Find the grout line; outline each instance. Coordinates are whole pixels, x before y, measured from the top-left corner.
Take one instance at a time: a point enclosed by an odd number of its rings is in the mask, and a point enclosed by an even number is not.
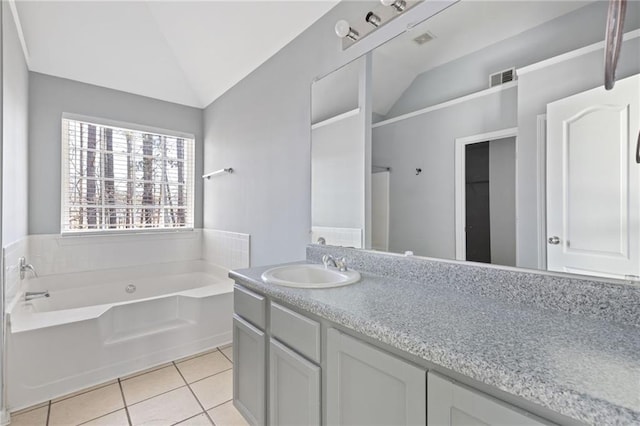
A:
[[[213,419],[206,410],[205,413],[205,414],[209,420],[212,424],[213,426],[217,426]]]
[[[11,417],[22,415],[30,412],[35,410],[47,407],[50,403],[50,401],[48,400],[43,402],[26,407],[16,411],[10,412]]]
[[[132,422],[128,408],[122,385],[121,380],[122,379],[118,378],[118,383],[122,398],[124,406],[125,411],[127,418],[129,426],[132,426]]]
[[[132,373],[123,377],[120,377],[119,380],[128,380],[137,377],[168,367],[172,365],[172,361],[161,364],[159,364],[155,366]]]
[[[57,397],[55,403],[53,399],[49,402],[53,405],[71,398],[82,395],[95,390],[101,389],[108,386],[115,384],[117,379],[115,379],[104,383],[93,386],[88,388],[82,389],[60,397]]]
[[[218,351],[222,352],[217,348],[219,347],[215,347],[215,348],[207,350],[207,351],[181,358],[177,360],[172,361],[172,363],[176,364],[177,363],[181,363],[195,359]]]
[[[178,372],[178,373],[183,380],[186,386],[188,386],[189,385],[185,378],[184,377],[182,373],[178,367],[175,360],[172,363]]]
[[[223,405],[233,401],[233,399],[228,399],[230,400],[227,400],[217,405],[216,405],[209,409],[210,410],[217,408]]]
[[[51,400],[49,400],[47,414],[46,421],[45,425],[47,426],[49,425],[51,410],[52,403]]]
[[[120,408],[113,411],[103,414],[99,416],[85,421],[77,425],[80,426],[85,425],[85,424],[93,421],[104,417],[115,413],[123,409],[121,408]]]
[[[215,424],[212,419],[203,405],[200,401],[195,393],[180,371],[181,370],[177,369],[179,373],[187,385],[187,387],[194,397],[199,406],[201,407],[204,413],[212,424],[215,426]]]
[[[149,400],[157,397],[177,390],[187,386],[188,385],[181,385],[181,386],[168,390],[144,399],[143,400],[137,401],[131,404],[126,406],[127,408],[133,406],[137,405],[143,402],[149,401]]]
[[[182,423],[186,421],[190,420],[203,414],[207,415],[206,414],[206,412],[201,412],[192,416],[185,419],[184,419],[172,424],[171,426],[177,426]]]
[[[233,364],[233,360],[226,355],[222,350],[218,349],[223,356]]]
[[[194,384],[204,380],[229,371],[234,369],[233,368],[233,367],[225,369],[210,375],[199,379],[194,381],[191,383],[187,383],[187,385]]]
[[[174,360],[174,364],[176,368],[176,369],[186,384],[187,387],[194,397],[200,407],[202,408],[203,412],[212,424],[214,426],[216,426],[215,423],[197,397],[195,393],[191,388],[189,384],[186,380],[182,373],[179,369]]]

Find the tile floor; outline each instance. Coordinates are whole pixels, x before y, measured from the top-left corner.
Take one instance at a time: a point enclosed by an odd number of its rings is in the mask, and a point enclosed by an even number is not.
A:
[[[121,378],[32,407],[11,414],[11,426],[73,426],[78,425],[105,426],[170,425],[193,426],[234,426],[247,424],[232,404],[232,346],[227,346],[155,367],[149,370]]]

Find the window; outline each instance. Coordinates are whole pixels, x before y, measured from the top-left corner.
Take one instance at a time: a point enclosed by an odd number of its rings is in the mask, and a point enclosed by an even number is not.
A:
[[[102,120],[81,119],[65,114],[62,120],[62,212],[61,225],[62,233],[101,232],[116,232],[125,230],[193,228],[194,144],[193,136],[147,129],[137,126],[120,124],[115,126]]]

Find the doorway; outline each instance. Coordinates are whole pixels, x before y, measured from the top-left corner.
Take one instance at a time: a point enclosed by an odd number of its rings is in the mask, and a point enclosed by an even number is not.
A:
[[[456,215],[456,259],[516,267],[516,128],[506,130],[456,139],[455,156],[456,181],[455,185]]]
[[[490,141],[465,145],[465,227],[466,249],[465,258],[469,261],[491,263],[491,246],[490,191],[489,179],[490,163]]]

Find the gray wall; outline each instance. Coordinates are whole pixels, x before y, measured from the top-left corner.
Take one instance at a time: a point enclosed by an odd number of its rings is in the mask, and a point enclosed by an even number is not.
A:
[[[488,88],[488,75],[512,67],[521,67],[581,47],[601,41],[604,36],[604,26],[606,21],[608,2],[598,1],[566,15],[557,18],[506,40],[499,42],[466,56],[430,70],[417,76],[413,82],[393,106],[385,118],[389,118]],[[640,2],[631,0],[628,4],[625,25],[625,32],[640,27]],[[545,1],[542,1],[540,7],[544,7]]]
[[[425,16],[445,6],[445,2],[423,2],[343,52],[339,40],[334,34],[333,26],[339,19],[360,19],[376,2],[346,1],[339,4],[284,48],[208,107],[205,112],[205,170],[214,170],[221,167],[234,167],[238,173],[207,182],[204,191],[204,228],[251,233],[251,265],[262,265],[304,258],[311,225],[310,172],[310,88],[313,80],[338,68],[399,33],[419,15]]]
[[[202,195],[203,181],[200,177],[203,173],[203,114],[202,110],[119,91],[37,73],[30,72],[29,77],[29,136],[29,234],[56,234],[60,232],[61,174],[61,118],[63,112],[73,113],[195,134],[195,228],[202,227]]]
[[[516,99],[517,89],[513,88],[486,96],[373,129],[373,164],[391,167],[390,202],[389,251],[396,252],[413,251],[417,255],[451,259],[455,259],[455,245],[454,162],[455,139],[507,128],[515,127],[517,122]],[[421,175],[416,175],[415,168],[422,168]]]
[[[352,228],[364,229],[365,225],[363,216],[365,175],[363,132],[360,117],[356,115],[341,120],[312,130],[312,176],[312,226]]]
[[[489,148],[489,183],[490,213],[491,263],[509,266],[516,266],[516,187],[515,183],[516,163],[515,137],[490,141]]]
[[[2,51],[3,59],[2,82],[3,87],[2,110],[3,117],[2,174],[2,247],[25,237],[28,232],[28,199],[27,195],[28,183],[27,171],[28,121],[28,104],[29,84],[28,71],[15,23],[8,2],[2,2],[3,13],[2,20]]]

